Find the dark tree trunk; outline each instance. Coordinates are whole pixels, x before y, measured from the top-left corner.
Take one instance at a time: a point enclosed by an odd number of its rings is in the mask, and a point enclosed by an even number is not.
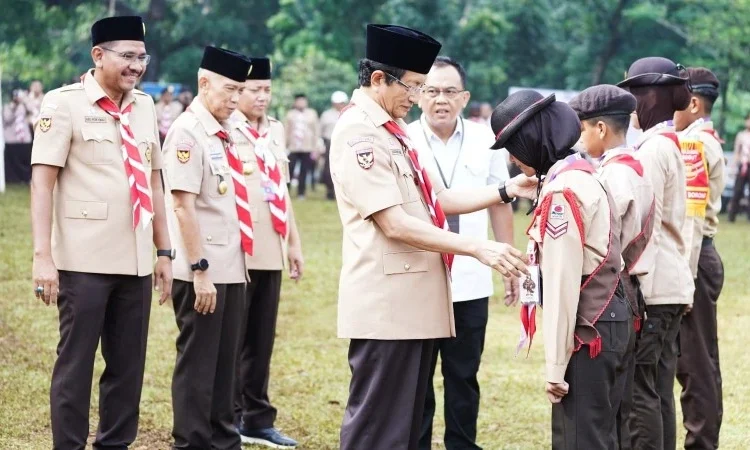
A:
[[[606,23],[607,31],[609,35],[605,45],[596,57],[592,78],[592,84],[595,85],[601,84],[609,64],[609,63],[618,50],[622,42],[622,35],[620,26],[622,19],[624,10],[630,0],[619,0],[615,8]]]

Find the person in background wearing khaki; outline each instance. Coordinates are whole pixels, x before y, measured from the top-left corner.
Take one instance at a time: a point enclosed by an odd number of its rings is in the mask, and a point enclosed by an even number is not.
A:
[[[174,89],[172,86],[169,86],[162,90],[159,100],[155,105],[158,119],[158,123],[161,142],[163,142],[169,129],[176,118],[182,113],[184,109],[181,103],[174,99],[173,93]]]
[[[649,181],[644,177],[642,165],[634,157],[632,149],[626,146],[626,135],[636,104],[635,96],[622,89],[611,85],[598,85],[586,89],[569,101],[569,105],[577,113],[582,126],[581,143],[584,150],[592,159],[597,169],[597,178],[605,185],[613,200],[615,221],[620,225],[620,238],[624,267],[621,273],[621,281],[634,316],[634,331],[628,344],[625,356],[626,379],[624,393],[617,416],[617,437],[620,450],[631,449],[629,417],[632,406],[636,334],[641,329],[645,306],[638,277],[646,275],[653,262],[654,248],[647,245],[653,231],[653,217],[655,205],[654,193]]]
[[[289,152],[290,166],[290,172],[293,176],[299,165],[297,193],[300,199],[305,199],[306,188],[308,175],[314,176],[315,161],[313,155],[318,149],[320,134],[320,130],[317,111],[308,107],[308,102],[305,94],[299,93],[295,95],[293,108],[288,112],[284,121],[284,126],[287,136],[286,141]]]
[[[677,364],[677,379],[682,387],[681,401],[684,425],[687,431],[685,449],[719,449],[719,434],[723,415],[722,388],[717,331],[717,304],[724,282],[724,270],[722,260],[713,243],[718,227],[718,214],[721,209],[721,195],[724,188],[724,161],[722,143],[711,122],[711,114],[714,103],[718,97],[720,84],[716,76],[707,68],[689,68],[691,98],[687,109],[674,112],[674,127],[679,132],[683,149],[688,142],[698,144],[693,148],[702,148],[702,154],[695,153],[703,159],[694,172],[695,185],[706,197],[692,195],[693,199],[701,199],[705,212],[703,220],[697,220],[696,240],[699,246],[694,257],[695,271],[695,289],[693,307],[682,319],[679,336],[681,352]]]
[[[525,179],[492,186],[456,191],[446,190],[437,175],[427,172],[407,135],[403,119],[420,97],[425,77],[442,45],[419,31],[392,25],[367,25],[366,56],[359,64],[359,89],[354,91],[350,107],[344,110],[333,132],[331,147],[331,166],[339,214],[343,227],[342,265],[338,299],[338,336],[350,339],[349,362],[352,374],[348,400],[340,434],[341,450],[417,449],[435,339],[455,336],[449,277],[454,254],[471,255],[507,276],[519,274],[526,269],[521,252],[504,243],[467,237],[449,231],[445,214],[465,214],[503,202],[507,203],[519,190],[536,191],[536,182]]]
[[[333,186],[333,182],[330,173],[330,152],[331,136],[336,123],[343,109],[348,102],[348,97],[346,93],[342,91],[335,91],[331,97],[331,108],[323,112],[320,118],[321,130],[321,135],[324,141],[325,147],[325,162],[322,173],[323,181],[327,188],[326,198],[330,200],[335,200],[335,192]]]
[[[635,146],[635,155],[643,167],[644,175],[651,183],[655,195],[654,228],[648,246],[655,246],[654,261],[647,274],[639,278],[646,305],[646,318],[636,342],[636,369],[634,380],[633,407],[629,426],[633,449],[674,449],[676,445],[676,421],[673,390],[677,360],[677,340],[682,314],[692,301],[694,286],[687,259],[687,250],[681,234],[686,215],[686,194],[685,171],[677,135],[669,125],[675,111],[684,109],[689,104],[688,76],[683,66],[661,57],[647,57],[635,61],[628,70],[627,79],[617,84],[636,97],[638,122],[644,132]]]
[[[249,58],[252,64],[238,108],[230,119],[232,133],[243,168],[253,222],[254,243],[253,254],[245,257],[249,280],[245,295],[247,306],[240,337],[237,386],[234,403],[235,421],[243,443],[268,445],[284,448],[297,446],[297,442],[284,435],[274,427],[277,411],[270,402],[268,391],[272,353],[274,344],[283,270],[288,267],[290,279],[299,280],[303,273],[303,260],[300,238],[287,189],[289,171],[283,126],[277,119],[266,116],[272,94],[271,67],[269,58]]]
[[[728,222],[735,222],[737,214],[741,212],[741,204],[745,196],[746,187],[750,184],[750,113],[748,113],[745,119],[745,128],[737,133],[734,143],[733,163],[736,167],[736,175],[733,188],[733,194],[728,209]],[[746,207],[745,213],[750,221],[750,207]]]
[[[31,209],[34,252],[33,273],[36,295],[47,304],[57,303],[60,318],[60,335],[50,394],[53,448],[57,450],[84,449],[89,435],[89,409],[94,362],[99,341],[106,366],[99,382],[99,424],[94,444],[95,449],[125,448],[136,439],[152,293],[152,266],[154,288],[160,292],[160,304],[169,297],[172,284],[172,252],[166,222],[164,196],[160,181],[162,161],[152,97],[134,89],[149,61],[144,42],[144,25],[140,17],[124,16],[102,19],[91,26],[92,58],[96,67],[82,75],[81,82],[51,91],[45,96],[36,128],[32,157]],[[153,268],[153,243],[157,249],[157,262]]]
[[[423,114],[406,129],[424,165],[439,176],[447,188],[468,189],[501,183],[509,179],[504,152],[489,149],[495,141],[491,128],[463,119],[460,115],[470,98],[470,92],[465,88],[466,73],[459,63],[446,56],[438,56],[426,78],[424,90],[419,102]],[[476,448],[477,422],[480,403],[480,388],[477,378],[484,346],[489,310],[489,298],[493,293],[492,269],[473,258],[459,255],[455,258],[452,271],[451,286],[456,332],[456,338],[437,340],[430,367],[433,374],[435,370],[439,353],[444,382],[446,427],[444,441],[446,449],[463,449]],[[513,215],[511,205],[498,203],[484,210],[459,216],[447,216],[451,231],[469,237],[487,240],[490,223],[496,240],[513,246]],[[433,417],[435,412],[435,394],[431,375],[429,382],[419,448],[431,449]],[[505,305],[513,305],[518,299],[518,279],[505,278]]]
[[[242,165],[232,138],[228,119],[237,107],[251,63],[240,54],[210,46],[205,48],[198,75],[199,93],[185,112],[180,115],[170,129],[164,144],[164,158],[166,166],[166,184],[171,192],[169,218],[170,233],[177,249],[177,257],[174,264],[173,302],[179,334],[176,341],[177,357],[172,383],[174,449],[239,449],[241,444],[233,419],[234,387],[238,346],[245,309],[246,256],[252,255],[254,244],[252,219]]]

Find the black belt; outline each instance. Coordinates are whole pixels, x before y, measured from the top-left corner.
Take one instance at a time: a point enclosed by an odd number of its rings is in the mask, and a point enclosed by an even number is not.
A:
[[[713,245],[713,237],[705,236],[704,236],[702,240],[702,247],[711,246]]]

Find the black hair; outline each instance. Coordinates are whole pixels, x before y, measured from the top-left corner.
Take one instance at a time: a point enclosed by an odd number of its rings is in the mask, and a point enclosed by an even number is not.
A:
[[[461,79],[462,89],[466,89],[466,72],[462,65],[448,56],[437,56],[433,64],[434,67],[445,67],[450,66],[456,69]]]
[[[359,86],[364,87],[369,87],[371,84],[371,77],[374,72],[378,70],[388,73],[400,81],[406,73],[406,70],[384,64],[365,58],[364,58],[359,61]],[[386,77],[385,81],[388,86],[394,82],[390,77]]]
[[[703,103],[704,109],[706,113],[711,114],[713,109],[714,104],[717,98],[712,98],[695,91],[691,93],[695,97],[699,98]],[[748,116],[750,117],[750,113]]]
[[[306,99],[307,97],[305,93],[295,93],[294,95],[294,99],[296,100],[301,98],[305,98]]]
[[[630,123],[630,115],[617,114],[619,115],[612,115],[595,117],[583,120],[593,127],[599,121],[604,122],[616,135],[623,135],[627,133]]]
[[[171,92],[169,88],[170,87],[165,87],[163,90],[162,88],[161,95],[164,95],[166,93]]]

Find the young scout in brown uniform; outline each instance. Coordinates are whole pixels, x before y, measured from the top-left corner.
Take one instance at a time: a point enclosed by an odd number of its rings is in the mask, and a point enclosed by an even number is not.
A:
[[[552,449],[616,449],[617,412],[625,389],[625,355],[632,330],[632,315],[619,280],[621,260],[613,200],[594,176],[594,168],[571,148],[579,139],[581,126],[576,114],[567,104],[555,101],[554,94],[546,98],[533,90],[522,90],[510,96],[493,111],[491,124],[497,140],[492,148],[506,148],[515,164],[528,176],[545,177],[538,199],[533,221],[528,231],[530,259],[539,263],[540,279],[534,276],[534,267],[530,265],[532,277],[521,282],[525,290],[535,291],[535,286],[541,287],[540,303],[544,309],[543,322],[546,369],[546,392],[552,404]]]
[[[534,191],[535,182],[483,187],[458,193],[443,188],[439,177],[424,171],[406,134],[403,118],[419,97],[420,89],[440,47],[439,42],[417,31],[392,25],[368,25],[366,58],[360,61],[359,80],[360,88],[354,91],[350,106],[342,114],[333,132],[331,148],[331,167],[339,213],[343,226],[343,262],[339,287],[338,336],[350,339],[349,360],[352,373],[349,398],[341,430],[341,450],[417,449],[434,339],[455,336],[449,282],[449,272],[453,254],[471,255],[505,275],[521,273],[525,268],[520,252],[503,243],[476,240],[447,231],[445,214],[460,214],[485,208],[526,190]]]
[[[33,275],[36,295],[47,304],[58,303],[60,335],[50,394],[53,449],[84,449],[89,433],[89,406],[94,362],[99,341],[106,366],[100,380],[99,423],[94,449],[125,448],[136,438],[144,369],[151,299],[153,244],[159,249],[153,284],[164,302],[170,294],[172,277],[170,246],[160,174],[162,160],[153,101],[147,94],[133,89],[150,61],[144,46],[144,25],[140,17],[112,17],[95,22],[91,30],[94,67],[82,76],[81,82],[51,91],[45,96],[36,128],[32,157],[31,209],[34,244]]]
[[[174,449],[240,449],[240,439],[233,422],[234,384],[238,346],[245,304],[246,256],[253,252],[252,219],[248,204],[248,193],[228,120],[237,107],[251,63],[241,55],[222,49],[206,47],[198,74],[199,93],[185,112],[178,117],[169,132],[164,144],[167,184],[171,191],[170,231],[177,248],[173,289],[174,306],[179,333],[177,340],[177,356],[172,385],[174,420]]]
[[[286,187],[289,180],[289,171],[283,124],[265,114],[271,98],[271,67],[268,58],[250,58],[252,67],[239,102],[239,106],[230,119],[232,133],[243,167],[243,172],[248,189],[255,241],[253,255],[245,256],[250,280],[246,292],[247,311],[243,323],[238,364],[237,392],[235,399],[235,421],[239,429],[243,443],[257,443],[283,447],[294,447],[297,443],[274,428],[276,412],[269,399],[268,392],[270,366],[274,342],[283,270],[288,267],[291,279],[297,280],[302,276],[303,262],[300,239]]]
[[[592,157],[597,168],[597,178],[605,185],[613,200],[615,220],[620,224],[620,238],[624,268],[621,274],[621,281],[634,315],[634,332],[640,331],[645,306],[637,277],[647,274],[653,262],[653,253],[647,245],[653,231],[654,195],[649,181],[644,177],[642,165],[634,158],[632,149],[626,146],[626,135],[631,119],[630,114],[636,109],[636,98],[626,91],[613,85],[600,85],[586,89],[568,103],[577,113],[582,125],[581,142],[586,152]],[[620,449],[630,449],[629,415],[632,407],[632,396],[635,367],[635,347],[636,333],[632,333],[625,357],[626,365],[626,385],[618,416],[618,443]]]
[[[693,309],[682,318],[679,337],[681,353],[677,365],[677,379],[682,387],[681,400],[684,426],[687,430],[685,449],[717,449],[719,444],[719,433],[723,414],[722,397],[722,387],[717,336],[717,301],[722,289],[724,278],[723,263],[712,241],[717,232],[718,214],[721,209],[721,194],[724,188],[724,162],[722,144],[710,118],[713,105],[719,94],[719,81],[711,71],[705,68],[689,68],[691,96],[689,107],[674,113],[674,126],[680,134],[681,141],[686,142],[697,140],[703,144],[703,158],[706,164],[701,166],[709,187],[706,198],[705,219],[701,224],[699,235],[701,243],[698,260]]]
[[[689,102],[688,79],[683,67],[665,58],[649,57],[636,60],[628,70],[627,79],[618,84],[636,96],[638,121],[644,133],[636,144],[636,156],[643,166],[644,174],[651,182],[655,197],[654,229],[648,246],[655,246],[655,260],[647,275],[639,277],[646,304],[646,318],[636,344],[636,368],[630,428],[633,449],[674,449],[676,428],[673,389],[677,357],[677,336],[685,306],[692,303],[693,284],[687,260],[687,251],[681,235],[685,216],[686,194],[685,171],[677,136],[669,124],[675,110],[684,109]]]

